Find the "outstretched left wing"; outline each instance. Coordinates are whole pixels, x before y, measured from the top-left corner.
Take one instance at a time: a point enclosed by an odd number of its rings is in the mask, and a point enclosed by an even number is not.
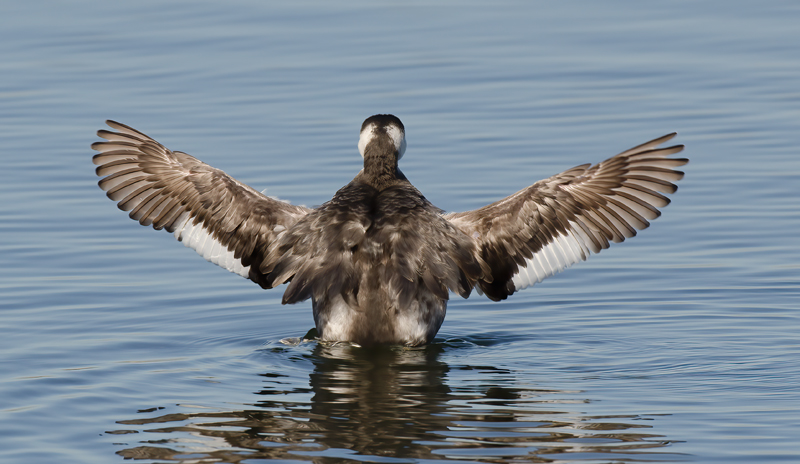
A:
[[[667,157],[683,150],[683,145],[657,148],[677,134],[672,133],[628,150],[593,166],[581,165],[536,183],[504,199],[476,210],[445,215],[446,219],[477,242],[479,255],[491,269],[491,276],[478,280],[478,287],[492,300],[501,300],[566,268],[609,246],[609,241],[620,242],[633,236],[661,214],[657,208],[664,208],[670,201],[663,193],[674,193],[678,188],[672,183],[681,179],[685,173],[672,169],[686,164],[688,159]]]
[[[100,152],[93,157],[97,175],[104,178],[98,184],[123,211],[130,211],[129,216],[143,225],[172,232],[176,238],[211,262],[260,284],[265,287],[265,275],[259,270],[265,258],[283,233],[312,210],[270,198],[214,168],[185,153],[170,150],[146,135],[126,125],[108,120],[108,125],[118,132],[100,130],[97,135],[107,141],[92,143],[92,148]]]

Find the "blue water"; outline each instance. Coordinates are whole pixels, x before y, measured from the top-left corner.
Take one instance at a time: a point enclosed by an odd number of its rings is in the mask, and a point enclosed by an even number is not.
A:
[[[795,2],[544,3],[500,2],[375,3],[377,2],[135,2],[15,2],[4,5],[0,25],[0,461],[12,463],[209,462],[581,462],[793,463],[800,461],[800,84],[800,6]],[[402,118],[409,143],[401,168],[427,198],[448,211],[474,209],[574,165],[595,161],[675,130],[691,161],[673,202],[649,230],[501,303],[454,297],[436,343],[423,349],[371,351],[314,344],[286,345],[280,339],[301,336],[313,326],[310,305],[280,306],[281,290],[266,291],[206,262],[165,233],[139,227],[98,190],[89,147],[107,117],[136,127],[173,149],[185,151],[268,194],[310,206],[321,204],[358,171],[357,136],[363,118],[388,111]]]

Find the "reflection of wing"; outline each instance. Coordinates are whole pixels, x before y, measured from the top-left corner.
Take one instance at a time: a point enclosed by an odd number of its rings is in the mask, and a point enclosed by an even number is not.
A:
[[[536,283],[609,246],[609,241],[620,242],[649,226],[649,221],[661,215],[657,207],[665,207],[670,201],[661,193],[674,193],[677,188],[672,182],[682,179],[684,173],[672,169],[687,163],[687,159],[666,157],[682,151],[683,145],[661,148],[656,147],[674,137],[675,132],[626,151],[593,166],[585,164],[538,182],[504,199],[476,210],[445,215],[446,219],[478,242],[481,257],[491,268],[491,278],[478,281],[479,288],[492,300],[499,300]]]
[[[309,209],[269,198],[248,186],[185,153],[171,151],[144,134],[117,122],[107,121],[108,125],[119,132],[100,130],[97,134],[108,141],[93,143],[92,148],[100,152],[93,159],[100,177],[99,185],[122,210],[130,212],[130,217],[145,226],[151,225],[156,229],[166,229],[210,262],[262,284],[265,277],[258,271],[262,261],[281,234],[308,213]]]

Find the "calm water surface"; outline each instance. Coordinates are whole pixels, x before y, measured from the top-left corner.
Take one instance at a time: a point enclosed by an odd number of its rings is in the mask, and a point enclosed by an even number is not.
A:
[[[144,463],[371,462],[709,462],[800,462],[800,130],[800,7],[794,2],[679,2],[643,6],[626,2],[551,4],[442,2],[438,3],[296,2],[289,4],[165,2],[76,2],[11,2],[0,16],[0,436],[0,460],[11,463]],[[691,160],[672,204],[654,225],[637,237],[501,303],[454,297],[437,342],[425,348],[370,350],[280,340],[300,336],[313,326],[310,305],[280,306],[281,290],[265,291],[206,262],[165,234],[135,225],[98,190],[89,145],[106,117],[123,121],[276,197],[311,206],[321,204],[360,169],[356,141],[362,119],[382,111],[397,114],[406,124],[409,146],[402,169],[431,201],[450,212],[476,208],[574,165],[598,160],[675,129]]]

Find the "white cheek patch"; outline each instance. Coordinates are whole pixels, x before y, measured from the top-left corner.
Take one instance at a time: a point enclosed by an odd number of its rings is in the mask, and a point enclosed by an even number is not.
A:
[[[395,125],[390,125],[384,129],[386,133],[392,141],[395,149],[398,153],[398,159],[401,159],[406,149],[406,144],[404,131]],[[373,141],[376,136],[376,128],[375,124],[370,124],[361,132],[358,144],[358,149],[363,159],[366,147]]]
[[[364,157],[366,146],[371,142],[375,135],[375,125],[370,123],[360,134],[358,145],[358,149],[361,156]]]
[[[386,131],[393,143],[396,151],[398,152],[398,159],[402,158],[405,151],[406,145],[404,131],[395,125],[392,124],[387,127]]]

